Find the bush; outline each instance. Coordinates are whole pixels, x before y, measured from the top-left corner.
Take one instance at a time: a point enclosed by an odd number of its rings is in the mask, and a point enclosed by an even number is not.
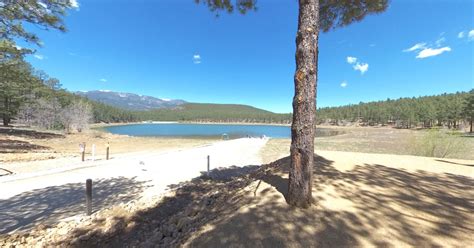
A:
[[[466,143],[464,139],[460,133],[452,131],[448,132],[442,130],[436,129],[432,129],[425,132],[421,137],[415,138],[412,142],[414,147],[413,148],[415,155],[431,157],[436,157],[443,158],[454,155],[463,151],[466,147]]]

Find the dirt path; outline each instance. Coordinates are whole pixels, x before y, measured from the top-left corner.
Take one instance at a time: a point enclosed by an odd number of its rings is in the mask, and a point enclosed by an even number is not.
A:
[[[84,210],[84,188],[85,180],[89,178],[93,179],[94,191],[94,211],[121,203],[136,200],[146,202],[158,197],[171,185],[199,176],[207,168],[207,155],[210,156],[211,169],[217,167],[260,165],[259,151],[266,143],[268,139],[243,139],[218,142],[211,145],[184,150],[159,154],[143,153],[125,154],[108,161],[104,160],[84,163],[70,161],[66,166],[31,174],[25,174],[0,177],[0,233],[5,233],[17,230],[26,230],[39,223],[55,224],[63,219],[83,214]],[[51,159],[48,163],[65,163],[67,159],[56,161]],[[30,163],[31,167],[35,165],[35,161]]]

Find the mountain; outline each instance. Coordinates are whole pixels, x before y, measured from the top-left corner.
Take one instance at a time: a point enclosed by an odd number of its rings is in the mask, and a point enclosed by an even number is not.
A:
[[[75,92],[76,95],[82,96],[92,100],[116,107],[125,109],[130,110],[139,111],[143,111],[157,109],[168,109],[175,108],[181,105],[186,103],[186,101],[173,99],[164,99],[156,98],[151,96],[147,96],[139,95],[131,93],[125,93],[102,90],[98,90],[94,91],[87,91]]]

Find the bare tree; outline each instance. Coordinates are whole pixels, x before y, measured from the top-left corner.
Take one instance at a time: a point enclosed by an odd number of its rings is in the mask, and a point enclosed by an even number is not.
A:
[[[75,130],[79,132],[83,130],[88,128],[89,124],[93,118],[91,105],[86,102],[82,100],[75,100],[69,105],[61,111],[61,121],[67,133],[71,132]]]

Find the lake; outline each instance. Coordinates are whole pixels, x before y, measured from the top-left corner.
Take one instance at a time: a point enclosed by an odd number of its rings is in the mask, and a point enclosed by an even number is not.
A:
[[[273,138],[291,138],[291,130],[289,126],[265,125],[246,125],[224,124],[198,124],[176,123],[153,123],[151,124],[133,124],[105,127],[104,129],[110,133],[133,136],[144,136],[167,137],[194,137],[198,138],[202,137],[213,138],[220,138],[223,134],[227,134],[230,139],[250,136],[255,137],[259,137],[263,135]],[[326,136],[330,136],[338,134],[338,132],[333,130],[318,128],[316,132],[317,137]]]

